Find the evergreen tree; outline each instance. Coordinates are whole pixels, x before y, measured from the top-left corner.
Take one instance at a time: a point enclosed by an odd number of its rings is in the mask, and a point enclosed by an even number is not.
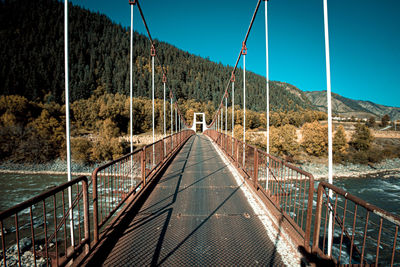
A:
[[[348,147],[348,145],[344,128],[341,124],[337,129],[334,135],[333,140],[333,153],[342,154],[346,153],[346,151]]]
[[[350,143],[352,147],[358,151],[365,151],[369,150],[374,139],[374,138],[370,130],[366,125],[361,124],[357,123],[355,127],[355,131],[352,136],[351,138],[351,142]]]

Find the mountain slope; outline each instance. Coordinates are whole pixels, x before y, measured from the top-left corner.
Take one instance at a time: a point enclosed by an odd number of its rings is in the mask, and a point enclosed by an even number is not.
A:
[[[33,1],[17,0],[0,1],[0,63],[0,94],[17,94],[25,96],[30,100],[45,101],[54,100],[62,104],[64,87],[63,36],[63,3],[53,0],[37,0]],[[129,90],[129,30],[114,23],[106,16],[71,5],[69,13],[70,45],[70,101],[89,98],[95,90],[102,92],[128,94]],[[191,54],[166,43],[155,40],[157,53],[168,74],[168,86],[175,90],[177,98],[194,99],[200,101],[211,101],[218,105],[233,68]],[[150,47],[148,38],[135,32],[134,41],[134,96],[151,97],[151,82]],[[314,108],[310,102],[301,91],[289,84],[277,82],[270,82],[271,110],[294,110],[299,108]],[[247,72],[247,108],[257,111],[265,110],[265,77]],[[235,94],[236,104],[242,105],[242,72],[239,68],[237,72]],[[160,65],[156,63],[156,73],[155,78],[157,99],[163,97]]]
[[[396,107],[392,107],[376,104],[372,102],[368,101],[354,100],[332,93],[332,105],[333,113],[341,116],[348,117],[354,116],[360,118],[368,118],[372,116],[379,118],[383,117],[386,114],[388,114],[392,120],[400,120],[400,108]],[[312,91],[308,92],[304,92],[314,106],[315,105],[320,111],[326,111],[327,105],[326,91]]]

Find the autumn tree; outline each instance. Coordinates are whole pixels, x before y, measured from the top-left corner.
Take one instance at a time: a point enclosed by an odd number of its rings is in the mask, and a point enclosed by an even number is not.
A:
[[[292,125],[288,124],[280,127],[276,127],[272,126],[270,129],[270,153],[280,156],[293,156],[297,154],[299,149],[299,145],[297,142],[296,128]]]
[[[92,142],[88,138],[82,137],[77,137],[79,138],[75,138],[71,139],[71,153],[72,159],[76,162],[83,164],[89,164],[93,162],[93,158],[91,157],[93,146]]]
[[[109,118],[104,121],[100,127],[100,131],[99,140],[95,142],[92,148],[92,156],[91,156],[93,160],[98,162],[110,160],[115,159],[123,155],[123,147],[118,138],[119,133],[119,129],[116,127],[116,123]]]
[[[320,156],[327,154],[328,142],[328,135],[327,126],[323,126],[318,122],[316,121],[312,123],[305,123],[301,129],[302,137],[302,142],[301,144],[304,149],[309,155]]]

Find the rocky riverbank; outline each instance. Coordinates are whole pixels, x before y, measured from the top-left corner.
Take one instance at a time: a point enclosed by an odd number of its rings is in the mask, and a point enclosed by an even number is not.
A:
[[[388,159],[376,164],[370,164],[366,165],[360,164],[334,164],[333,169],[333,176],[336,177],[360,177],[360,178],[368,176],[379,177],[384,177],[393,176],[393,174],[400,174],[400,158],[396,158],[394,159]],[[315,179],[323,179],[328,177],[328,165],[319,163],[302,163],[299,167],[304,170],[312,174]]]
[[[360,164],[334,164],[333,172],[335,177],[356,177],[375,176],[379,177],[388,172],[393,173],[400,173],[400,158],[396,158],[392,159],[388,159],[374,165],[370,164],[366,165]],[[9,162],[4,162],[0,164],[0,173],[12,173],[35,174],[59,174],[61,175],[66,174],[67,169],[66,162],[59,159],[55,161],[43,164],[20,164]],[[313,175],[315,179],[320,179],[327,178],[328,174],[328,167],[327,163],[306,162],[308,163],[294,164],[297,166]],[[71,167],[73,175],[83,175],[90,176],[94,169],[101,164],[91,165],[90,166],[74,163],[73,162]]]
[[[67,173],[67,166],[66,162],[59,159],[51,162],[40,164],[36,164],[4,162],[0,162],[0,172],[7,173],[12,173],[35,174],[58,174],[62,175]],[[88,166],[72,162],[71,166],[71,170],[74,175],[91,175],[92,171],[99,165],[92,165]]]
[[[35,266],[34,255],[31,250],[32,248],[32,242],[30,238],[25,237],[20,240],[19,243],[21,266]],[[18,266],[18,250],[17,243],[6,250],[6,258],[7,266]],[[46,266],[46,259],[42,257],[36,257],[36,266]],[[44,248],[43,249],[43,245],[36,245],[35,248],[38,253],[42,253]],[[1,262],[0,267],[4,266],[3,254],[1,250],[0,257]]]

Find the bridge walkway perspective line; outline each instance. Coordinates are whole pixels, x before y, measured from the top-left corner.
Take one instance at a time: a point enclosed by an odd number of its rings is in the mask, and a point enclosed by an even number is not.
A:
[[[159,265],[171,266],[228,265],[266,265],[279,266],[284,265],[273,241],[268,236],[264,226],[248,202],[240,186],[236,183],[232,174],[217,152],[209,138],[203,135],[196,135],[191,137],[171,163],[139,210],[135,213],[134,209],[127,211],[122,220],[114,231],[102,243],[82,264],[92,266],[128,266]]]

